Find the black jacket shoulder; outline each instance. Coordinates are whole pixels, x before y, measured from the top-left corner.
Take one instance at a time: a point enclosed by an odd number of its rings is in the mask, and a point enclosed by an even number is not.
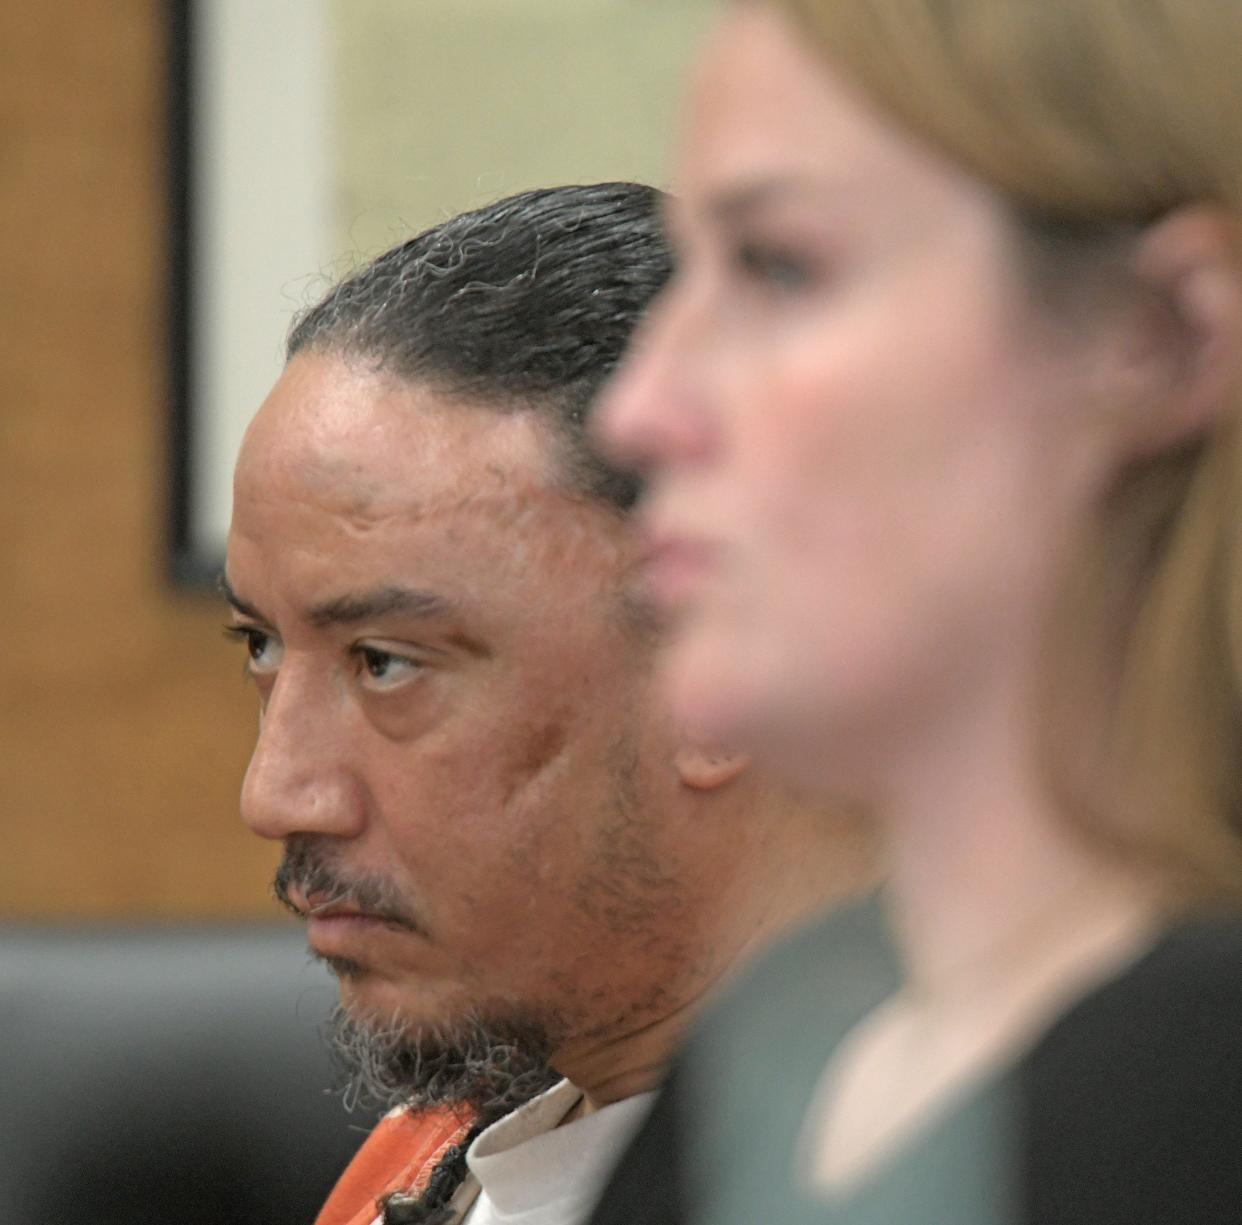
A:
[[[1175,1221],[1191,1225],[1242,1221],[1242,921],[1231,917],[1189,919],[1170,929],[1145,958],[1066,1013],[1020,1065],[1016,1081],[1018,1109],[1023,1123],[1022,1153],[1025,1220],[1057,1225],[1145,1225]]]

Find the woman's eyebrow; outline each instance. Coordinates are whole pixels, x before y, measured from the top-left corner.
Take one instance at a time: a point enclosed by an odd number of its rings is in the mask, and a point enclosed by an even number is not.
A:
[[[812,201],[820,205],[826,198],[844,194],[845,189],[838,190],[809,177],[792,174],[760,178],[722,188],[706,196],[706,210],[714,219],[722,223],[736,222],[747,214],[776,203],[783,203],[792,200]]]

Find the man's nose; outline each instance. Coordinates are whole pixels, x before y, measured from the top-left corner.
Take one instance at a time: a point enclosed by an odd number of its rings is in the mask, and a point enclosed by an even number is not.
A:
[[[331,686],[315,684],[310,678],[300,676],[287,660],[270,693],[260,720],[258,739],[242,787],[241,808],[244,823],[259,836],[281,841],[295,834],[319,833],[341,837],[357,836],[365,821],[365,791],[356,760],[351,760],[348,711],[339,709],[343,699],[331,691]]]

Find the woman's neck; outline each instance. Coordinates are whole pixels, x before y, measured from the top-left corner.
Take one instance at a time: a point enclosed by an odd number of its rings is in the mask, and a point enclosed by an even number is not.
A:
[[[1090,894],[1135,891],[1141,888],[1128,869],[1093,848],[1058,811],[1043,782],[1030,737],[996,711],[953,739],[951,727],[939,726],[939,742],[915,759],[890,795],[881,816],[889,843],[894,927],[912,982],[932,985],[983,959],[1005,956],[1008,946],[1055,931],[1046,922]]]

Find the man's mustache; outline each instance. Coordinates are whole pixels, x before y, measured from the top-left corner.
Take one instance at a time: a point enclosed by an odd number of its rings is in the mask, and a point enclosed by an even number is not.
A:
[[[306,919],[325,911],[344,906],[425,937],[428,933],[424,925],[408,912],[404,898],[391,882],[383,877],[350,875],[337,866],[335,846],[327,840],[310,835],[297,835],[286,840],[284,854],[273,880],[273,893],[282,906],[299,918]]]

